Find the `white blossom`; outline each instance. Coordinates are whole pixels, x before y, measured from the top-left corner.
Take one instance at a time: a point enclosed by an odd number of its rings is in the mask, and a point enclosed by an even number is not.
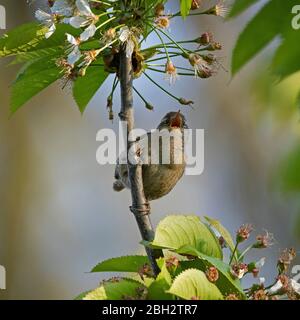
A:
[[[51,11],[54,15],[55,14],[61,15],[66,17],[70,17],[73,15],[76,8],[75,4],[75,0],[56,0],[53,5],[51,9]]]
[[[92,16],[94,15],[92,11],[88,2],[88,0],[76,0],[76,6],[79,11],[81,15],[86,16]]]
[[[290,279],[290,284],[292,288],[294,291],[295,292],[300,295],[300,284],[295,280],[294,279]]]
[[[97,30],[95,24],[98,20],[98,16],[94,15],[87,0],[76,0],[76,7],[78,11],[78,15],[77,15],[65,20],[65,22],[76,28],[80,28],[87,27],[83,32],[80,37],[81,41],[85,41],[94,36]]]
[[[274,284],[276,285],[274,285],[269,289],[269,293],[272,294],[276,293],[281,289],[283,288],[283,285],[280,279]]]
[[[96,32],[97,29],[95,25],[93,24],[92,23],[89,27],[88,26],[82,34],[81,32],[80,39],[82,41],[86,41],[90,38],[93,37]]]
[[[266,258],[265,257],[261,258],[258,262],[255,263],[255,267],[258,269],[260,269],[264,266]]]
[[[265,278],[264,277],[260,277],[259,279],[259,283],[260,285],[264,285],[265,283]]]
[[[46,38],[48,38],[54,33],[56,29],[55,22],[55,17],[51,14],[45,12],[41,10],[37,10],[35,14],[36,19],[40,21],[43,25],[47,26],[49,30],[48,31],[45,35]]]
[[[67,40],[70,44],[70,53],[68,54],[68,58],[67,60],[70,65],[74,65],[81,57],[81,53],[79,48],[80,40],[81,39],[76,39],[73,35],[67,34]]]

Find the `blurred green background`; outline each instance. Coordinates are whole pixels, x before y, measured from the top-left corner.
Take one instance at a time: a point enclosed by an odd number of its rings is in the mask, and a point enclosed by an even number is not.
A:
[[[130,197],[128,192],[117,194],[112,191],[114,166],[99,166],[96,161],[96,132],[103,127],[118,129],[117,120],[112,124],[108,119],[106,109],[106,98],[112,79],[108,80],[94,98],[85,114],[81,116],[74,103],[70,90],[62,90],[59,83],[49,88],[34,99],[9,119],[9,87],[15,76],[17,67],[5,67],[5,62],[0,60],[0,248],[0,264],[5,266],[7,271],[7,290],[0,292],[0,299],[71,299],[84,290],[95,287],[104,275],[94,275],[87,273],[97,262],[109,257],[139,252],[143,250],[134,217],[129,212]],[[278,85],[274,85],[266,67],[276,41],[231,80],[230,73],[221,70],[216,76],[208,80],[180,79],[172,89],[178,95],[195,100],[195,110],[181,108],[191,128],[205,129],[205,172],[200,176],[185,176],[170,195],[152,203],[152,218],[155,225],[167,214],[181,213],[207,215],[219,219],[233,232],[244,222],[254,223],[257,233],[265,229],[275,234],[276,244],[269,250],[264,252],[267,261],[261,275],[273,280],[276,273],[275,264],[280,250],[288,246],[299,247],[300,233],[299,212],[300,166],[299,115],[295,99],[298,91],[294,84],[300,80],[300,74],[296,74]],[[257,6],[234,21],[227,22],[211,17],[194,17],[184,26],[180,20],[171,26],[171,32],[179,39],[184,39],[187,33],[193,38],[206,31],[213,31],[216,39],[224,45],[224,50],[219,54],[224,68],[230,69],[231,52],[239,32],[257,8]],[[154,112],[146,111],[142,102],[136,97],[136,126],[148,129],[155,127],[165,113],[172,110],[178,110],[179,106],[148,83],[146,79],[140,79],[137,85],[151,101],[155,108]],[[35,9],[45,7],[45,1],[37,1],[29,7],[25,0],[1,0],[7,11],[7,30],[32,19]],[[163,83],[163,75],[155,75],[155,79]],[[118,98],[115,103],[116,113],[120,103]]]

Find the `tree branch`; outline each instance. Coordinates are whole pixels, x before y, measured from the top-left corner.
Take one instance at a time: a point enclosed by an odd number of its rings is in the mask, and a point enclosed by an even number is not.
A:
[[[132,203],[130,209],[134,214],[143,240],[148,241],[152,241],[153,239],[154,233],[150,218],[150,205],[145,197],[143,185],[142,170],[142,164],[132,164],[128,160],[128,165],[129,179],[131,187]],[[131,149],[134,143],[129,141],[129,134],[134,127],[133,93],[133,75],[131,58],[127,58],[126,53],[126,43],[120,48],[120,69],[119,74],[121,90],[121,110],[119,114],[120,121],[127,121],[127,153]],[[145,247],[153,272],[156,277],[160,271],[155,260],[162,255],[162,252],[159,250],[155,250]]]

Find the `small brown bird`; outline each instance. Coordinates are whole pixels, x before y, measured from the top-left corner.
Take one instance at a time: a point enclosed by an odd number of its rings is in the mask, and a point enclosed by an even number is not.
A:
[[[163,197],[171,191],[184,173],[186,165],[184,155],[184,139],[183,130],[188,129],[185,118],[179,111],[177,112],[170,112],[166,114],[155,131],[154,135],[149,132],[145,135],[140,137],[137,141],[138,145],[137,149],[140,157],[142,158],[144,153],[143,144],[147,140],[148,153],[147,162],[142,162],[142,173],[145,197],[148,201],[157,199]],[[115,172],[115,178],[116,180],[113,185],[113,189],[116,191],[121,191],[125,188],[130,188],[130,182],[128,176],[128,169],[127,164],[120,164],[120,159],[127,159],[127,154],[125,151],[117,161]],[[155,146],[151,148],[151,139],[154,139],[155,135],[157,135],[159,143]],[[169,161],[164,160],[166,155]],[[168,137],[168,140],[164,140],[164,137]],[[152,161],[152,159],[157,159],[157,161]],[[164,141],[167,141],[167,145]]]

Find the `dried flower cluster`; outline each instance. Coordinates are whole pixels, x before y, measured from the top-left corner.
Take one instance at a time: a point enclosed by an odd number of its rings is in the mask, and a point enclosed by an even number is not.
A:
[[[292,248],[283,250],[278,259],[277,266],[278,274],[272,285],[265,286],[265,278],[261,277],[258,278],[258,284],[256,283],[250,288],[246,290],[248,298],[254,300],[276,300],[280,298],[286,298],[294,300],[300,299],[300,284],[295,279],[288,277],[288,271],[292,262],[296,256],[296,251]],[[233,262],[231,265],[231,274],[234,279],[243,279],[247,274],[251,274],[256,279],[259,275],[260,271],[264,265],[266,258],[261,258],[258,262],[245,263],[244,260],[248,252],[253,249],[263,249],[268,248],[274,244],[274,238],[272,234],[267,231],[257,236],[254,243],[250,244],[244,251],[240,252],[238,250],[238,246],[249,239],[254,227],[249,224],[244,224],[237,230],[236,237],[236,245],[235,250],[232,254],[231,259]],[[226,298],[231,299],[231,295]]]

